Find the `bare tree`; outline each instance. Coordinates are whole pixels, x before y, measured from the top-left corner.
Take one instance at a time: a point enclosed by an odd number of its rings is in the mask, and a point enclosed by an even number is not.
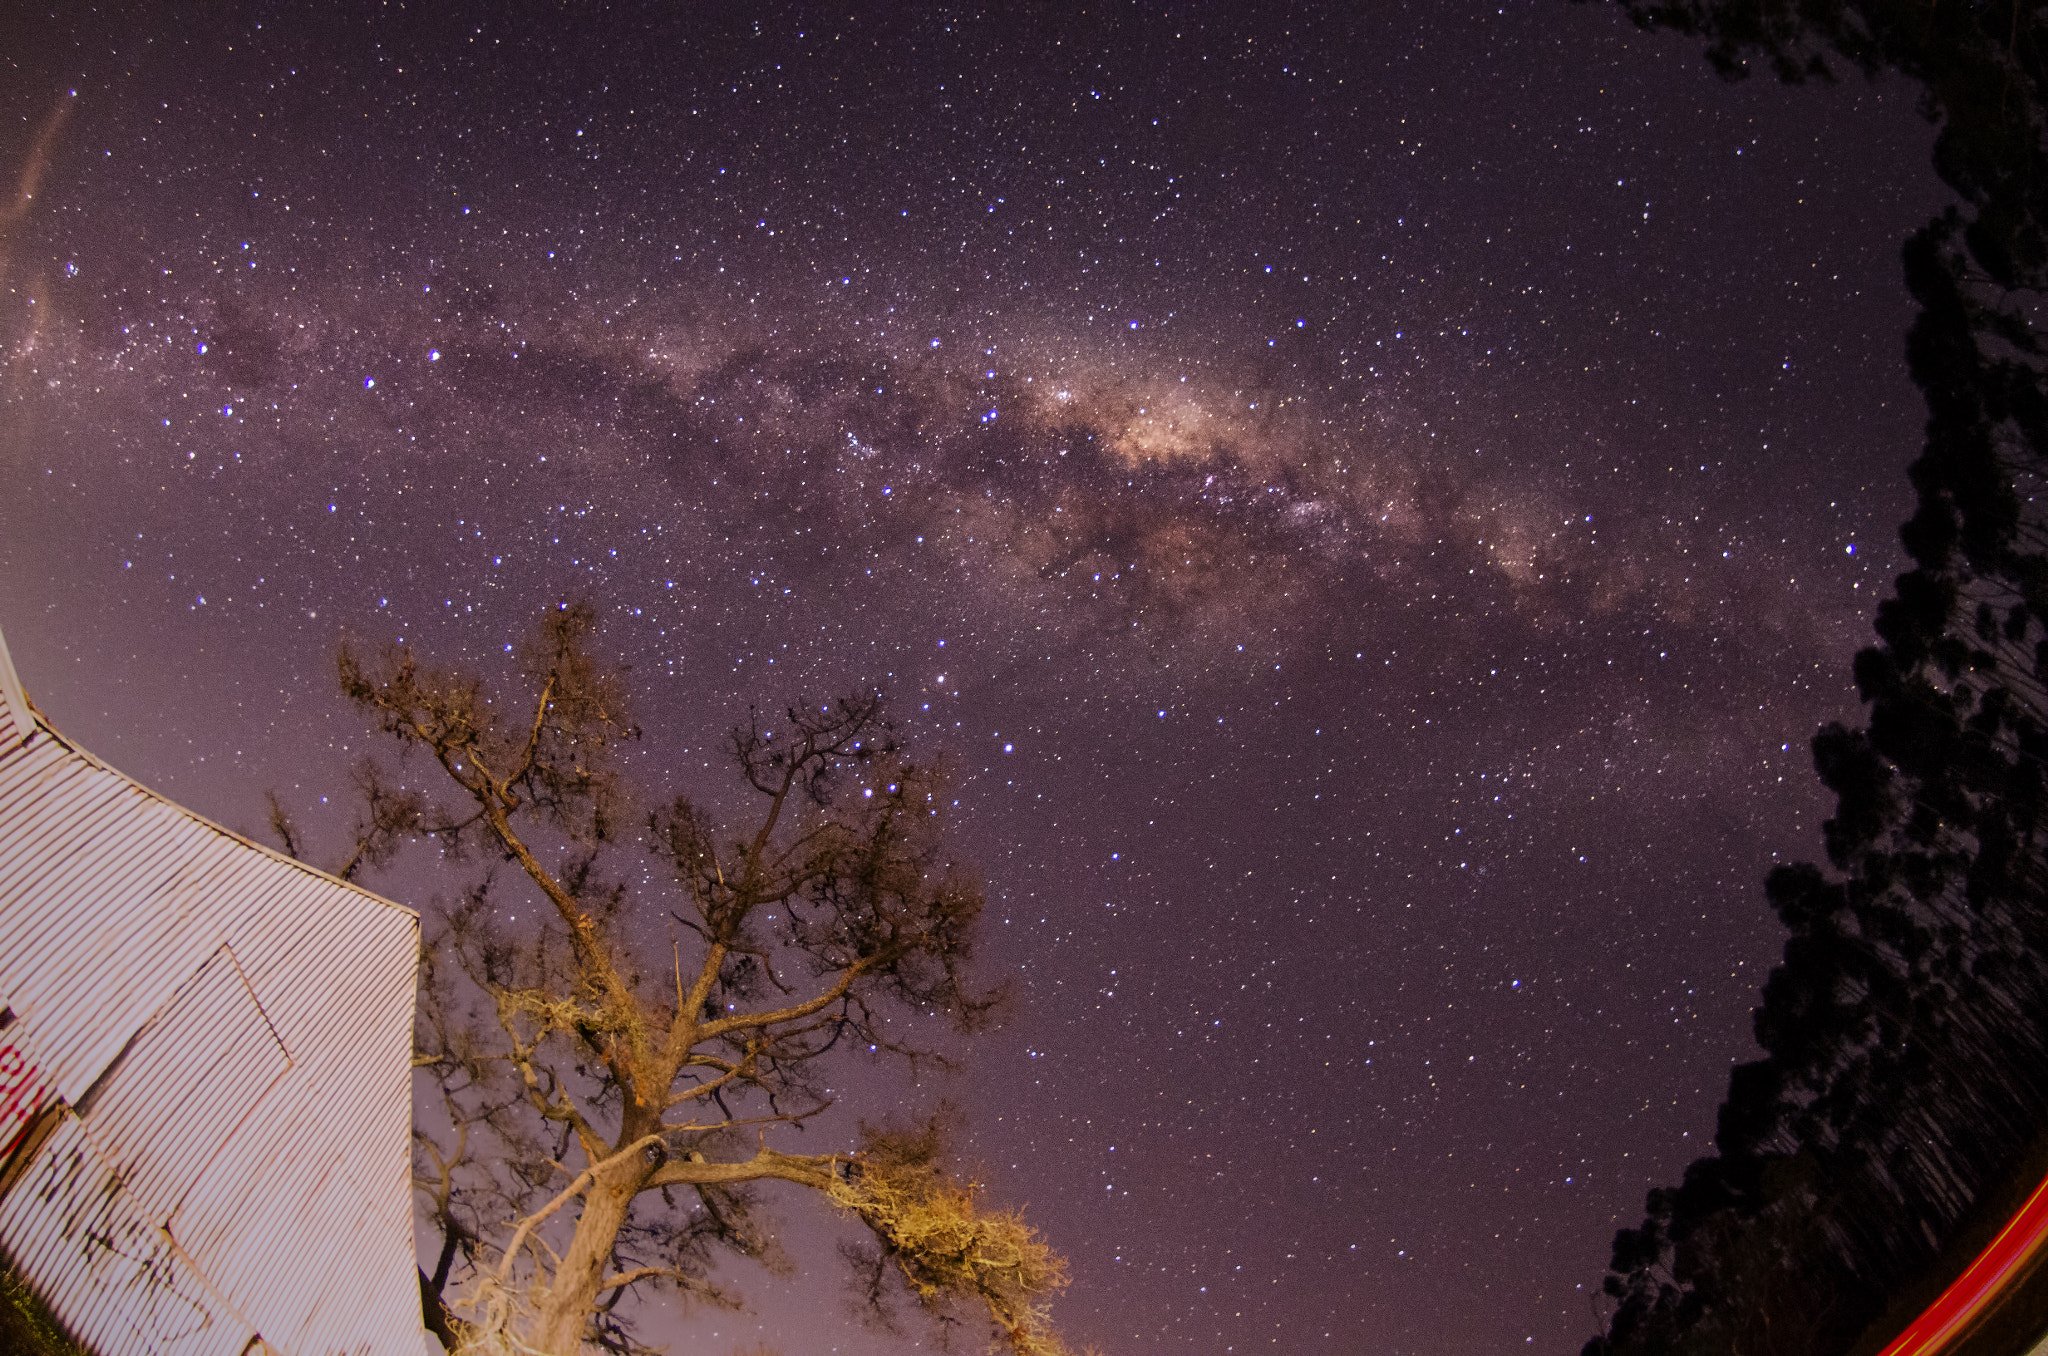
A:
[[[612,755],[635,735],[619,677],[590,658],[591,607],[551,609],[518,656],[532,701],[500,701],[477,676],[425,667],[403,647],[370,660],[345,643],[338,660],[342,692],[409,752],[426,754],[453,788],[447,805],[433,805],[372,769],[357,774],[364,804],[347,870],[387,860],[399,840],[424,836],[485,859],[486,875],[450,914],[424,958],[417,1063],[435,1078],[440,1102],[420,1117],[418,1164],[423,1200],[445,1243],[426,1290],[434,1302],[464,1258],[461,1341],[471,1349],[570,1356],[587,1346],[636,1353],[629,1299],[663,1293],[726,1306],[737,1302],[706,1279],[718,1249],[784,1265],[758,1210],[758,1190],[777,1181],[813,1191],[868,1226],[868,1293],[879,1302],[892,1274],[921,1306],[951,1321],[980,1312],[999,1344],[1023,1356],[1064,1353],[1043,1306],[1066,1283],[1065,1265],[1015,1214],[991,1211],[941,1169],[936,1129],[864,1130],[861,1149],[824,1154],[784,1152],[769,1141],[825,1109],[828,1057],[858,1051],[927,1058],[889,1019],[943,1014],[965,1031],[988,1017],[993,1002],[964,976],[983,896],[975,879],[945,859],[935,770],[905,760],[874,693],[789,708],[782,720],[736,730],[729,752],[762,809],[748,832],[726,834],[686,798],[645,816],[628,815]],[[626,829],[651,851],[654,868],[615,874]],[[274,828],[295,851],[298,833],[273,803]],[[540,927],[507,925],[537,901]]]

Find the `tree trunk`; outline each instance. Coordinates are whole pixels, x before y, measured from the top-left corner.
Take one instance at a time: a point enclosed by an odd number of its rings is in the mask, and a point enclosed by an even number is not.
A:
[[[650,1168],[637,1157],[598,1178],[587,1192],[570,1243],[554,1273],[552,1284],[541,1302],[536,1347],[550,1356],[577,1356],[619,1233]]]

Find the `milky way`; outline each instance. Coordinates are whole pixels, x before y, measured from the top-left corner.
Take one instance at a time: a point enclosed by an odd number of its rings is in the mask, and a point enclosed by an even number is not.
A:
[[[1823,804],[1803,747],[1818,721],[1853,714],[1847,667],[1892,569],[1920,409],[1903,373],[1897,242],[1938,203],[1910,99],[1893,87],[1724,87],[1681,42],[1643,39],[1600,6],[1013,14],[608,16],[512,25],[488,8],[421,16],[263,10],[206,28],[132,17],[5,21],[4,421],[0,444],[0,624],[38,704],[95,752],[210,816],[250,828],[272,785],[317,816],[363,739],[327,678],[341,631],[488,666],[544,602],[588,595],[639,694],[641,783],[711,785],[704,748],[749,704],[879,682],[912,743],[958,768],[961,843],[990,881],[988,974],[1018,980],[1020,1004],[956,1080],[909,1089],[869,1072],[886,1103],[955,1099],[986,1181],[1074,1257],[1067,1330],[1116,1352],[1576,1350],[1613,1230],[1700,1149],[1778,941],[1757,888],[1772,859],[1815,855]],[[735,1274],[758,1308],[681,1323],[706,1349],[897,1350],[850,1324],[836,1293]]]

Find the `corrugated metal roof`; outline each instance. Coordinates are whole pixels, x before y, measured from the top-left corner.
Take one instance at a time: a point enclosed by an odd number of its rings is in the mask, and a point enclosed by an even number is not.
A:
[[[420,1356],[423,1337],[413,1238],[409,1157],[411,1046],[419,920],[411,911],[275,853],[154,794],[67,740],[26,706],[0,640],[0,1001],[14,1016],[0,1031],[0,1148],[39,1103],[59,1098],[69,1106],[0,1203],[0,1239],[59,1316],[103,1356],[151,1353],[239,1356],[254,1335],[283,1356]]]

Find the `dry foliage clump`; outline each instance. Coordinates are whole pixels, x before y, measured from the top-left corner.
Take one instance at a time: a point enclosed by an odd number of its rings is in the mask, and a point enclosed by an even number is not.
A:
[[[882,1310],[886,1270],[894,1269],[924,1309],[956,1322],[959,1308],[976,1300],[983,1304],[1000,1340],[996,1345],[1020,1356],[1071,1356],[1051,1322],[1048,1302],[1069,1284],[1067,1264],[1014,1210],[983,1211],[977,1204],[978,1183],[957,1181],[942,1168],[944,1115],[910,1130],[879,1130],[863,1125],[863,1152],[828,1192],[834,1203],[861,1219],[876,1236],[876,1248],[847,1250],[864,1275],[863,1289],[870,1307]]]

